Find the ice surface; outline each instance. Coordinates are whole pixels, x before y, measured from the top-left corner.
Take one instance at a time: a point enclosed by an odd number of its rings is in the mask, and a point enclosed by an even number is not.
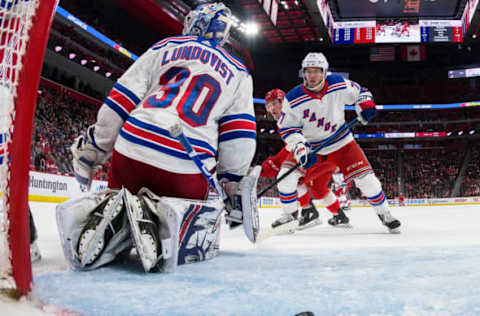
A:
[[[140,263],[132,257],[123,262],[89,272],[71,272],[63,257],[56,230],[53,204],[31,203],[32,211],[38,227],[42,261],[34,265],[35,283],[34,297],[48,306],[57,305],[85,315],[290,315],[309,310],[318,315],[480,315],[480,229],[480,205],[393,208],[392,213],[402,221],[402,234],[396,235],[388,234],[371,208],[354,208],[348,214],[354,229],[331,228],[326,223],[328,213],[322,212],[324,225],[290,235],[272,237],[258,245],[252,245],[246,238],[241,229],[231,231],[223,227],[220,256],[210,261],[178,267],[174,273],[162,274],[144,274]],[[279,215],[279,209],[261,209],[261,225],[265,227]],[[26,303],[19,303],[18,310],[24,308]],[[0,310],[4,310],[4,302],[0,300]]]

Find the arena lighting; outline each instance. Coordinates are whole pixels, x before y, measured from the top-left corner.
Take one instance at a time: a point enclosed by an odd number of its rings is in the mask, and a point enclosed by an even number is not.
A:
[[[111,76],[111,73],[110,72],[106,72],[105,75],[107,78]]]
[[[269,134],[274,134],[275,132],[275,130],[274,129],[270,129],[269,132]]]
[[[261,128],[260,131],[260,133],[264,133],[265,132],[265,128]]]
[[[257,34],[259,30],[259,28],[257,24],[253,22],[249,22],[244,25],[245,30],[246,31],[244,31],[246,35],[253,36]]]
[[[452,132],[448,132],[447,131],[446,136],[451,136],[452,134]]]
[[[71,53],[67,56],[69,56],[69,59],[73,59],[77,56],[76,55],[75,53]]]
[[[99,70],[100,68],[100,67],[96,65],[96,66],[93,67],[93,69],[95,72]]]
[[[82,59],[80,63],[82,64],[80,65],[84,65],[88,62],[87,61],[86,59]]]
[[[473,135],[475,133],[475,129],[474,131],[473,129],[469,131],[469,135]]]
[[[55,48],[55,52],[59,52],[63,49],[62,48],[61,46],[55,46],[54,50]]]
[[[463,135],[463,131],[458,131],[457,135],[459,136]]]

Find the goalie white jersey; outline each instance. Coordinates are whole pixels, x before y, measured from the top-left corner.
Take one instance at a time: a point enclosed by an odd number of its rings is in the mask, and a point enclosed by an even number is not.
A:
[[[220,46],[213,46],[207,41],[196,36],[178,36],[164,39],[154,45],[135,62],[116,83],[99,112],[95,129],[97,146],[108,153],[114,146],[115,150],[128,157],[174,173],[191,174],[199,173],[198,169],[188,156],[179,142],[168,133],[168,128],[180,119],[184,133],[208,169],[213,169],[218,162],[217,172],[235,178],[246,174],[255,150],[256,140],[256,125],[254,116],[252,79],[244,65]]]
[[[328,75],[326,79],[324,88],[317,94],[308,90],[302,85],[297,86],[288,92],[283,104],[283,112],[278,122],[281,137],[287,144],[287,150],[291,151],[293,147],[298,143],[307,141],[312,147],[312,149],[322,145],[323,141],[334,133],[345,124],[345,106],[354,104],[359,99],[361,95],[371,95],[367,89],[360,87],[357,83],[343,78],[337,75]],[[320,150],[319,154],[325,155],[335,151],[352,141],[353,137],[348,129],[337,137],[332,144]]]

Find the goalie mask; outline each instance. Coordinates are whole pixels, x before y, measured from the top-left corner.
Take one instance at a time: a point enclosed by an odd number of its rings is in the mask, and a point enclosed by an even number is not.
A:
[[[184,23],[183,35],[191,35],[200,36],[217,43],[223,45],[228,38],[231,25],[231,11],[222,3],[213,3],[199,6],[194,10],[190,11],[186,17]]]
[[[313,87],[308,87],[308,89],[317,92],[323,88],[327,72],[329,65],[327,60],[325,56],[321,53],[310,52],[306,56],[302,62],[302,71],[304,82],[305,87],[307,87],[307,83],[305,74],[306,68],[318,68],[322,69],[323,73],[323,78],[321,82],[317,85]]]

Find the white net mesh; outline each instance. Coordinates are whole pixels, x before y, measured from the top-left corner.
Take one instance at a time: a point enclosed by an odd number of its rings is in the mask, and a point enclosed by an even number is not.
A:
[[[0,195],[0,279],[3,283],[8,282],[8,277],[11,273],[10,255],[9,242],[10,236],[8,236],[9,226],[9,205],[10,163],[9,146],[15,126],[15,112],[16,107],[14,100],[17,94],[18,82],[19,73],[22,67],[21,61],[26,49],[26,45],[28,40],[27,34],[32,25],[32,18],[38,8],[40,0],[1,0],[0,3]]]

